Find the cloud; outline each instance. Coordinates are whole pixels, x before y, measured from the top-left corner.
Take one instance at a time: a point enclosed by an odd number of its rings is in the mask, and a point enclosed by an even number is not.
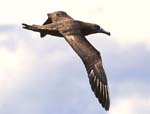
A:
[[[39,114],[43,113],[45,114],[52,113],[57,114],[61,112],[62,114],[71,113],[84,113],[88,114],[93,113],[97,114],[101,112],[101,113],[105,113],[92,92],[89,84],[87,74],[83,64],[79,58],[75,53],[65,41],[65,39],[48,36],[43,39],[39,39],[39,34],[23,30],[20,26],[13,26],[9,27],[4,27],[0,28],[0,30],[5,29],[0,32],[0,43],[3,45],[0,45],[0,75],[0,82],[1,86],[0,91],[1,95],[0,100],[0,113],[7,114],[13,113],[18,114],[34,113]],[[115,40],[99,38],[104,35],[98,36],[94,35],[87,37],[90,41],[101,53],[103,60],[104,67],[108,78],[110,91],[111,101],[111,108],[109,113],[113,114],[120,111],[120,112],[128,114],[133,113],[131,114],[137,113],[136,110],[141,111],[149,112],[149,96],[150,94],[148,90],[149,74],[149,51],[146,46],[142,43],[140,43],[128,46],[122,46]],[[128,106],[125,110],[124,106]],[[89,39],[91,37],[94,39]]]
[[[36,79],[35,78],[39,79],[41,75],[45,75],[47,73],[52,74],[54,69],[54,73],[56,69],[56,68],[60,66],[65,63],[69,56],[67,56],[67,50],[65,50],[65,46],[53,49],[54,45],[51,43],[47,43],[47,41],[40,41],[42,39],[36,40],[29,34],[23,33],[22,29],[18,27],[12,26],[10,26],[14,29],[7,28],[7,31],[3,32],[5,31],[0,32],[0,38],[1,36],[0,43],[2,44],[0,47],[0,70],[0,83],[1,87],[0,89],[1,93],[3,93],[1,96],[1,102],[9,101],[10,94],[15,94],[15,91],[17,91],[21,88],[31,83],[32,85],[32,81]],[[60,43],[65,42],[63,41],[59,41],[55,46],[57,47]],[[48,44],[49,45],[52,44],[49,48]],[[37,71],[42,71],[40,72],[35,72]],[[62,58],[64,58],[63,60],[62,62]],[[53,78],[52,76],[49,77]],[[49,64],[49,66],[46,65]],[[60,56],[61,53],[61,58]]]
[[[150,101],[149,100],[150,98],[146,99],[142,97],[130,96],[130,98],[126,97],[125,98],[117,99],[110,111],[109,114],[115,114],[116,112],[124,114],[135,114],[148,113],[149,111],[149,109],[148,109],[150,105]]]

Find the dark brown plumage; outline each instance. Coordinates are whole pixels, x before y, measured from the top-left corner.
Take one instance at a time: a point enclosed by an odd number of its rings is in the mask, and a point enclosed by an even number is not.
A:
[[[92,89],[102,106],[103,108],[104,106],[105,110],[109,110],[110,102],[108,90],[108,85],[106,76],[105,72],[103,68],[102,61],[100,54],[87,40],[84,36],[96,33],[104,33],[108,35],[110,35],[110,33],[104,30],[99,26],[97,24],[87,23],[81,21],[75,20],[62,11],[58,11],[50,14],[48,14],[48,18],[44,24],[42,25],[31,25],[23,24],[23,28],[34,31],[39,32],[40,32],[40,36],[43,37],[48,34],[60,37],[64,37],[65,39],[70,45],[73,49],[79,56],[83,62],[86,68],[91,86]]]

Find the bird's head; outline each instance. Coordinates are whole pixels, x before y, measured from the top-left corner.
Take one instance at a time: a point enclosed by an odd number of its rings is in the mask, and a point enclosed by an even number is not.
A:
[[[95,24],[94,24],[92,28],[94,32],[95,30],[95,33],[102,33],[106,34],[110,36],[110,32],[107,31],[100,27],[99,25]]]

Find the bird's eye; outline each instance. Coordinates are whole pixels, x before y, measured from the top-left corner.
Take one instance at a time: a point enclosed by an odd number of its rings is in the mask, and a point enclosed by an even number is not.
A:
[[[95,27],[98,31],[100,28],[100,26],[99,25],[95,25]]]

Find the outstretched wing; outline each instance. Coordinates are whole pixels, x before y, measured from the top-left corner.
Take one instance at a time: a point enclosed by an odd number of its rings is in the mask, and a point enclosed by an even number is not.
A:
[[[69,19],[73,19],[73,18],[69,16],[66,12],[60,11],[58,11],[53,13],[47,14],[48,16],[48,18],[50,18],[52,22],[65,21],[63,20]]]
[[[65,12],[61,11],[57,11],[57,12],[46,14],[48,15],[48,19],[42,24],[44,25],[49,24],[54,22],[54,23],[59,21],[63,21],[69,19],[73,19]],[[45,35],[49,32],[46,30],[42,30],[40,33],[41,38],[42,37],[47,36]]]
[[[85,66],[88,74],[90,84],[93,91],[101,104],[105,109],[105,110],[109,110],[110,102],[108,90],[108,87],[107,80],[105,72],[103,68],[102,61],[100,54],[87,40],[84,36],[77,34],[73,34],[75,35],[64,35],[66,40],[71,46],[74,50],[80,57],[84,63]]]

